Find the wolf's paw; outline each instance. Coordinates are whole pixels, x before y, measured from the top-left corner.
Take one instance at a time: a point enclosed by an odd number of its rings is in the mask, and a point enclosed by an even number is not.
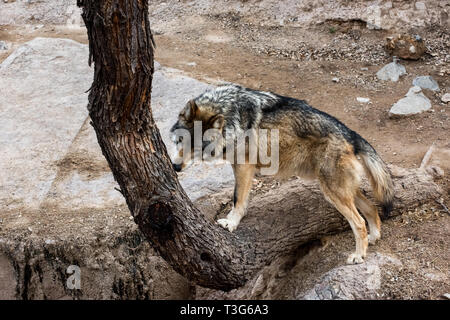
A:
[[[226,218],[222,219],[217,220],[217,223],[224,228],[230,230],[228,231],[232,232],[237,228],[238,224],[238,223],[232,220],[230,220]]]
[[[375,245],[377,241],[377,239],[378,241],[381,237],[379,233],[373,234],[372,233],[368,235],[368,241],[370,245]]]
[[[364,262],[364,258],[359,254],[355,253],[353,253],[348,257],[347,262],[347,264],[351,265],[356,264],[360,264]]]

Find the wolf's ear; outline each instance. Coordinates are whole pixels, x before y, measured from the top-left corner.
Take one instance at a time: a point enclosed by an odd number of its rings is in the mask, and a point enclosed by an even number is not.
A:
[[[224,124],[224,116],[220,114],[218,114],[210,119],[209,124],[210,122],[210,127],[216,129],[220,130],[223,128]]]
[[[194,119],[197,111],[198,111],[198,107],[193,99],[189,101],[188,102],[183,110],[181,114],[182,115],[186,118],[185,119],[189,121]]]

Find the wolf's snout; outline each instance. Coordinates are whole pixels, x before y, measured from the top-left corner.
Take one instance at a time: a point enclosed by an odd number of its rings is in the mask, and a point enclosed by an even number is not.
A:
[[[172,163],[173,169],[177,172],[181,172],[182,168],[181,164],[178,164]]]

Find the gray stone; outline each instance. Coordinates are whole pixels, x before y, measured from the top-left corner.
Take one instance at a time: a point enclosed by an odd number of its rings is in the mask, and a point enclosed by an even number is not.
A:
[[[88,47],[72,40],[36,38],[15,50],[0,66],[0,85],[2,98],[0,102],[0,162],[0,207],[11,210],[25,207],[29,209],[38,208],[44,204],[67,210],[113,208],[125,203],[122,196],[116,189],[117,185],[101,152],[94,132],[89,123],[87,108],[87,90],[92,83],[93,70],[87,66]],[[183,75],[180,71],[162,67],[155,61],[155,72],[153,81],[152,102],[153,114],[169,153],[173,153],[175,148],[169,137],[170,128],[176,120],[178,113],[188,100],[198,95],[211,86]],[[230,164],[221,163],[196,163],[184,172],[179,174],[180,182],[193,201],[199,198],[232,186],[234,179]]]
[[[356,100],[361,103],[370,103],[371,100],[369,99],[371,98],[357,97]]]
[[[156,61],[154,61],[154,70],[157,71],[161,70],[162,67],[160,63]]]
[[[406,68],[398,63],[397,63],[395,59],[394,60],[394,61],[388,64],[381,69],[377,72],[377,78],[381,80],[386,81],[391,80],[389,81],[397,82],[401,76],[406,74]]]
[[[415,4],[415,8],[418,10],[426,10],[426,6],[424,2],[416,2]]]
[[[428,89],[430,90],[439,92],[440,90],[438,83],[430,76],[418,76],[412,81],[413,86],[418,86],[423,89]]]
[[[8,50],[9,48],[9,44],[5,41],[0,41],[0,50]]]
[[[359,299],[376,298],[376,292],[380,289],[382,276],[382,267],[387,264],[402,265],[398,259],[379,253],[369,255],[364,264],[340,266],[329,271],[318,280],[313,288],[297,297],[298,299],[313,300],[350,300]]]
[[[9,260],[7,256],[0,252],[0,288],[3,290],[0,290],[0,300],[11,300],[15,298],[15,292],[16,284],[14,280],[16,272],[15,273],[14,267],[10,260]]]
[[[1,222],[0,233],[0,298],[11,299],[24,297],[36,299],[71,299],[75,297],[85,299],[186,299],[191,297],[191,284],[167,265],[142,238],[128,211],[122,195],[116,189],[117,185],[101,152],[87,112],[87,92],[92,82],[93,70],[87,66],[88,46],[71,40],[37,38],[16,49],[0,66],[0,215]],[[152,104],[153,114],[169,152],[175,148],[169,137],[169,129],[175,121],[179,110],[192,98],[211,86],[183,75],[180,71],[161,67],[155,64],[156,70],[153,80]],[[210,163],[198,163],[179,175],[181,183],[190,197],[195,200],[233,185],[233,176],[230,164]],[[77,261],[82,271],[82,292],[72,294],[65,289],[64,271],[72,261]],[[24,252],[33,252],[33,270],[27,279],[23,279],[28,260]],[[20,286],[24,281],[30,284],[26,287]]]
[[[448,93],[444,94],[441,98],[441,101],[445,103],[449,103],[450,101],[450,93]]]
[[[0,207],[7,209],[24,206],[28,208],[37,208],[49,191],[58,171],[57,161],[64,156],[80,128],[87,118],[87,91],[92,80],[93,71],[87,65],[88,50],[86,46],[72,40],[36,38],[15,50],[0,66],[0,87],[2,99],[0,101],[0,170]]]
[[[421,88],[416,86],[410,88],[406,96],[394,104],[390,110],[390,117],[401,116],[406,116],[416,114],[429,110],[431,107],[431,103],[429,99],[423,94]]]

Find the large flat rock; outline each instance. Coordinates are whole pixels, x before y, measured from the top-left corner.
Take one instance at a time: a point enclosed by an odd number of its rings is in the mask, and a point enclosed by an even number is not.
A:
[[[88,47],[70,40],[37,38],[19,48],[0,65],[0,86],[3,98],[0,102],[0,124],[3,129],[0,133],[0,169],[4,172],[0,179],[0,206],[9,210],[25,207],[29,209],[38,208],[45,204],[68,209],[99,208],[112,208],[124,203],[123,196],[115,190],[117,186],[98,145],[95,134],[88,121],[86,92],[92,81],[93,70],[87,66]],[[188,100],[204,91],[209,85],[183,75],[177,70],[162,68],[154,74],[152,103],[155,119],[170,153],[173,152],[174,146],[169,138],[169,129],[176,120],[179,111]],[[229,165],[214,163],[199,163],[179,175],[181,183],[193,200],[233,185],[232,169]]]
[[[12,209],[22,207],[37,208],[49,191],[58,171],[57,163],[66,153],[76,135],[87,116],[86,104],[87,96],[85,92],[89,89],[93,73],[87,65],[87,47],[72,40],[36,38],[17,49],[0,65],[0,128],[0,173],[0,208]]]
[[[0,206],[0,291],[4,298],[42,299],[91,298],[109,299],[132,298],[170,298],[185,299],[191,297],[190,284],[175,272],[158,256],[144,239],[132,220],[121,194],[114,188],[118,187],[101,152],[87,112],[87,92],[92,82],[93,70],[87,66],[88,46],[66,39],[36,38],[15,50],[0,66]],[[188,100],[203,92],[209,85],[183,75],[180,71],[159,67],[154,76],[152,105],[156,121],[170,153],[175,147],[169,140],[169,131],[180,110]],[[198,163],[180,175],[181,183],[194,201],[233,185],[233,175],[230,165],[215,163]],[[79,266],[84,279],[81,290],[68,290],[66,269],[71,265]]]

